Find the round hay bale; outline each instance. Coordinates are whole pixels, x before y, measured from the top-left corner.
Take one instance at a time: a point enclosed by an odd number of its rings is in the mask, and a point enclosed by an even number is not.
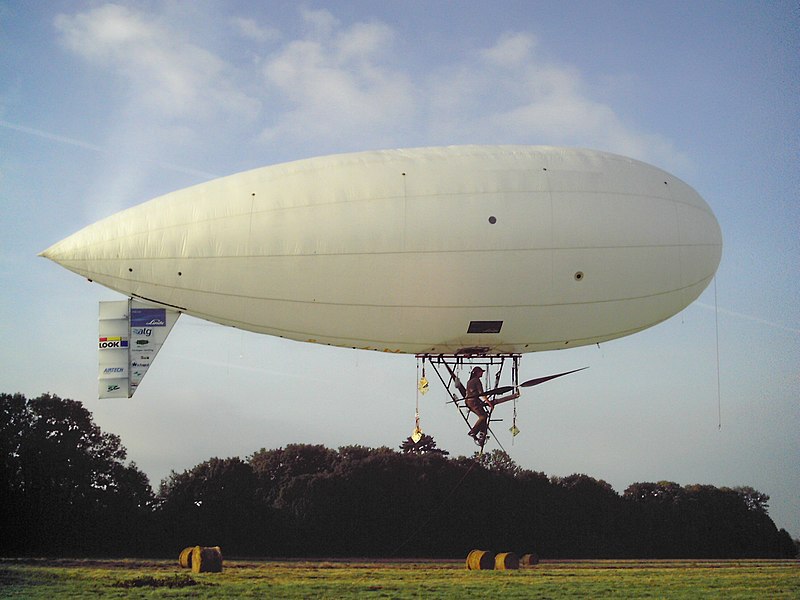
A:
[[[496,554],[494,568],[496,570],[514,570],[519,568],[519,560],[516,554],[512,552],[506,552]]]
[[[217,572],[222,572],[222,567],[223,561],[220,547],[207,547],[195,546],[192,552],[192,573]]]
[[[489,551],[479,550],[475,549],[469,553],[466,559],[466,570],[493,570],[495,559],[494,554]]]
[[[185,568],[191,569],[192,565],[192,554],[195,547],[186,547],[180,552],[179,559],[179,563],[180,567]]]
[[[539,556],[535,553],[529,553],[523,555],[520,559],[520,566],[536,566],[539,562]]]

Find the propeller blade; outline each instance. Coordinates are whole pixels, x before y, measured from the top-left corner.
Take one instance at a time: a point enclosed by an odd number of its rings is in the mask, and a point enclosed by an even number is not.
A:
[[[514,389],[514,386],[504,386],[496,388],[486,391],[483,395],[487,396],[500,395],[504,394]]]
[[[478,397],[486,396],[486,397],[505,394],[506,393],[513,390],[515,388],[512,386],[503,386],[488,390],[481,394],[470,396],[466,396],[459,399],[458,398],[458,402]],[[452,400],[448,402],[455,402],[455,400]]]
[[[576,369],[561,373],[532,379],[519,384],[519,387],[532,387],[551,380],[557,378],[590,368],[588,366],[582,368]],[[503,386],[497,388],[491,389],[484,392],[481,396],[492,397],[490,396],[502,395],[515,389],[514,386]],[[448,401],[448,403],[459,402],[480,396],[465,396],[459,399],[455,399]]]
[[[532,379],[524,382],[520,384],[520,387],[532,387],[556,378],[583,370],[589,368],[589,366],[577,369],[548,376]]]

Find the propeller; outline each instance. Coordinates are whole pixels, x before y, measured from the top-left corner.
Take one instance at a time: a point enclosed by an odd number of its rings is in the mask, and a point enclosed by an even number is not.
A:
[[[519,384],[519,387],[532,387],[563,376],[584,370],[589,368],[588,366],[582,368],[576,369],[561,373],[532,379]],[[459,402],[478,397],[488,397],[505,394],[514,390],[516,386],[503,386],[488,390],[481,394],[470,396],[465,396],[459,399],[447,401],[448,403]]]
[[[520,387],[532,387],[556,378],[590,368],[587,366],[582,368],[547,376],[537,378],[526,381],[520,384]]]
[[[456,400],[451,400],[447,403],[460,402],[466,400],[479,397],[487,397],[497,395],[501,395],[508,392],[513,390],[515,386],[504,386],[492,389],[491,389],[479,394],[469,396],[465,396]]]
[[[482,395],[486,396],[501,395],[513,390],[515,388],[512,386],[503,386],[497,388],[491,389],[485,392]]]

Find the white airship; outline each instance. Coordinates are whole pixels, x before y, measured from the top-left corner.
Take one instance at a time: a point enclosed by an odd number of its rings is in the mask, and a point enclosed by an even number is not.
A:
[[[708,204],[687,184],[663,170],[629,158],[593,150],[532,146],[457,146],[361,152],[308,159],[238,173],[165,195],[96,222],[44,251],[42,255],[78,274],[142,303],[137,305],[184,313],[225,325],[301,341],[353,348],[426,355],[500,355],[569,348],[626,336],[664,321],[689,305],[709,285],[721,260],[721,230]]]

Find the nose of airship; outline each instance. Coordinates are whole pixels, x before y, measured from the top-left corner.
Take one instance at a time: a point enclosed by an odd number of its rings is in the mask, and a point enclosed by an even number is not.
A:
[[[87,230],[95,229],[93,227],[88,227],[71,235],[56,243],[39,253],[39,255],[52,261],[71,271],[91,279],[88,260],[94,237]]]
[[[59,241],[42,251],[37,255],[53,261],[59,264],[64,260],[68,260],[75,257],[76,252],[76,248],[84,244],[75,239],[79,232]]]
[[[162,288],[165,283],[175,284],[164,281],[166,268],[171,275],[178,276],[171,269],[175,257],[182,255],[186,237],[185,228],[175,227],[176,211],[162,210],[159,203],[148,202],[122,211],[86,227],[45,249],[40,255],[85,278],[126,295],[144,295],[150,298],[161,297],[155,288]]]
[[[80,259],[82,254],[81,249],[87,245],[80,231],[52,245],[38,254],[40,256],[48,259],[72,271],[83,275],[82,269],[78,268],[82,261]]]
[[[120,291],[127,292],[119,286],[123,257],[131,255],[131,249],[126,246],[126,237],[123,225],[115,215],[86,227],[43,250],[39,255],[52,261],[69,270],[86,278]]]

